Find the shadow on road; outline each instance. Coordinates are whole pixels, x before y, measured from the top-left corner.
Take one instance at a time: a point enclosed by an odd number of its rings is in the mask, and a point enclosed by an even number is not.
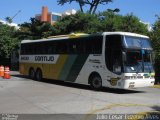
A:
[[[156,105],[158,106],[154,106],[150,107],[155,110],[153,111],[158,111],[160,115],[160,106]]]
[[[90,90],[94,91],[89,85],[85,85],[74,83],[66,82],[59,80],[44,79],[41,81],[36,81],[39,82],[53,84],[62,86],[75,88],[80,89]],[[103,87],[101,90],[97,91],[98,92],[105,92],[109,93],[122,94],[128,94],[141,93],[145,93],[145,91],[139,91],[135,89],[131,90],[130,88],[130,90],[122,89],[116,89]],[[27,77],[29,76],[21,75],[17,74],[19,75],[12,75],[12,76],[20,78],[25,78],[31,80]],[[32,80],[35,81],[37,80]]]
[[[14,74],[10,76],[21,78],[30,79],[27,75]]]

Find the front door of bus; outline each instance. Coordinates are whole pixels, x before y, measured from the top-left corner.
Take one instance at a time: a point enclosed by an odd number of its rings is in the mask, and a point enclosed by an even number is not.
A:
[[[115,80],[120,79],[120,76],[122,72],[122,47],[121,40],[122,36],[120,35],[108,35],[106,36],[105,51],[105,60],[106,66],[108,70],[109,71],[107,76],[107,80],[111,86],[113,86],[116,84],[113,84],[113,81],[117,81]]]

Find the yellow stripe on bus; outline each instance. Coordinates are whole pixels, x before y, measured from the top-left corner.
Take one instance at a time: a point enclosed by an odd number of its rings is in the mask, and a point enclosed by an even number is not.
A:
[[[62,70],[66,60],[67,60],[68,56],[69,55],[60,55],[56,63],[54,64],[50,64],[34,63],[20,63],[20,73],[26,75],[28,75],[30,67],[31,68],[33,68],[36,73],[36,69],[39,68],[41,69],[43,74],[43,78],[51,79],[55,79],[57,80]]]

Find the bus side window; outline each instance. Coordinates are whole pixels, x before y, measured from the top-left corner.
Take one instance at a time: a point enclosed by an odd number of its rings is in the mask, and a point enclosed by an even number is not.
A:
[[[58,44],[57,45],[56,50],[57,54],[65,54],[67,51],[67,45],[65,41],[60,41],[56,43]]]
[[[102,52],[102,38],[103,40],[102,36],[98,36],[94,37],[92,44],[93,44],[92,48],[93,46],[93,53],[96,54],[101,54]]]
[[[56,54],[57,43],[56,45],[56,43],[52,43],[51,47],[52,45],[52,54]]]
[[[69,43],[68,47],[70,48],[68,50],[69,54],[76,54],[77,52],[77,45],[76,40],[71,40],[67,43]]]
[[[21,44],[21,53],[19,54],[24,55],[25,55],[25,45],[23,44]]]
[[[45,54],[52,54],[53,52],[53,47],[51,43],[52,42],[46,42],[45,45]]]
[[[52,47],[53,46],[48,46],[47,53],[48,54],[52,54],[52,50],[53,52]]]
[[[80,54],[84,54],[85,52],[85,45],[86,47],[85,42],[83,39],[79,39],[77,42],[77,53]]]
[[[100,36],[92,36],[94,37],[90,37],[86,39],[86,47],[87,45],[86,49],[86,53],[95,54],[101,54],[102,52],[102,37]]]
[[[42,43],[40,49],[41,47],[41,54],[45,54],[45,45],[42,45]]]
[[[86,53],[88,54],[92,54],[93,52],[93,39],[89,37],[87,37],[85,38],[86,42]]]
[[[31,50],[30,44],[26,44],[26,55],[30,54]]]

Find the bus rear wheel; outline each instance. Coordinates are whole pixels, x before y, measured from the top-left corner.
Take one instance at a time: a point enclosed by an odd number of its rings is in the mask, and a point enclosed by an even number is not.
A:
[[[36,78],[35,77],[35,72],[33,68],[30,68],[29,71],[29,77],[32,79]]]
[[[102,81],[101,77],[96,75],[97,76],[93,76],[91,79],[90,83],[91,87],[95,90],[100,90],[102,87]]]
[[[42,71],[39,69],[36,70],[36,76],[35,74],[36,80],[41,81],[42,79]]]

